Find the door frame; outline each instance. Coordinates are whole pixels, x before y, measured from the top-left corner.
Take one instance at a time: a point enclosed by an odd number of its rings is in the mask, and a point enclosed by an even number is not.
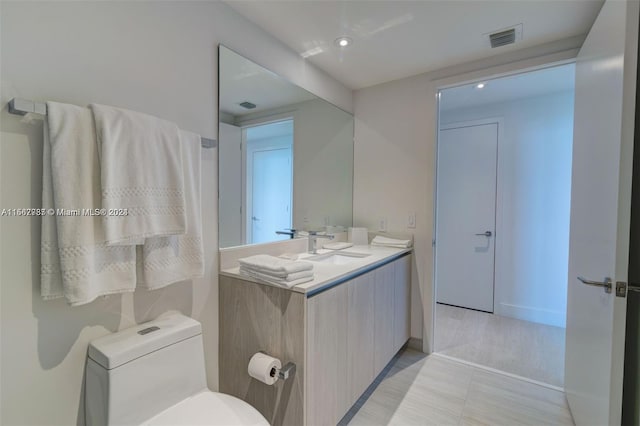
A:
[[[431,228],[432,248],[430,256],[424,258],[426,278],[420,285],[420,289],[422,313],[422,352],[428,354],[433,352],[435,331],[435,310],[436,306],[435,289],[435,242],[434,238],[436,230],[435,226],[436,208],[435,201],[437,194],[437,146],[440,128],[439,124],[440,120],[439,105],[442,90],[468,84],[475,84],[502,77],[511,76],[554,67],[575,63],[579,46],[552,53],[545,54],[526,59],[517,59],[512,62],[505,61],[496,65],[485,65],[473,70],[466,69],[458,73],[453,72],[448,76],[433,79],[429,88],[432,100],[430,105],[434,112],[433,133],[434,146],[432,152],[431,196],[433,201],[431,215]],[[416,255],[416,262],[420,261]],[[426,193],[427,199],[430,193]]]
[[[439,136],[441,131],[467,127],[472,127],[491,124],[497,124],[496,165],[496,172],[494,218],[494,236],[493,247],[494,251],[493,282],[492,313],[495,312],[495,304],[497,274],[499,270],[496,266],[498,259],[496,255],[501,247],[502,223],[502,215],[498,210],[498,206],[502,205],[502,184],[500,162],[500,151],[504,133],[504,121],[503,117],[496,116],[482,119],[468,120],[453,122],[442,125],[439,125],[436,141],[436,154],[438,153],[440,141]],[[436,171],[434,179],[434,204],[433,257],[434,318],[433,325],[434,329],[433,334],[435,338],[435,329],[436,325],[435,312],[437,301],[438,284],[436,279],[437,275],[437,265],[436,261],[437,257],[437,222],[438,224],[437,209],[438,167],[438,157],[437,154],[435,158],[436,166]]]

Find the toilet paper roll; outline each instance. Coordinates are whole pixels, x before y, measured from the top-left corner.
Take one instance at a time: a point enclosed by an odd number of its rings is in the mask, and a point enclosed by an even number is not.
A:
[[[350,227],[348,230],[348,240],[355,245],[369,245],[368,236],[368,229],[361,227]]]
[[[281,361],[278,359],[270,356],[259,351],[258,353],[254,354],[250,360],[248,367],[248,374],[252,377],[268,385],[273,385],[277,380],[278,376],[278,372],[281,368]]]

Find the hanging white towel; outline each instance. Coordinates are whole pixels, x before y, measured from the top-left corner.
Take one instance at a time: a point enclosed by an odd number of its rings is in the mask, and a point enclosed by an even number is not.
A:
[[[45,143],[43,159],[43,207],[56,210],[56,216],[44,216],[42,220],[42,237],[41,294],[46,299],[64,296],[71,305],[83,305],[102,295],[134,291],[136,279],[135,246],[106,246],[102,216],[92,214],[102,207],[101,202],[100,168],[94,123],[91,111],[87,108],[52,102],[47,102],[48,133],[45,126]]]
[[[142,244],[143,238],[185,234],[186,226],[183,164],[179,130],[175,124],[146,114],[108,106],[94,104],[90,105],[95,119],[101,164],[102,204],[105,209],[126,209],[127,214],[120,216],[105,216],[104,221],[107,244]]]
[[[146,238],[143,247],[137,250],[140,256],[138,264],[138,285],[148,289],[158,289],[173,283],[203,276],[204,272],[204,256],[202,238],[201,192],[201,139],[199,135],[181,130],[180,134],[184,172],[184,185],[186,221],[186,235]]]
[[[48,300],[63,297],[64,295],[60,265],[60,259],[58,251],[58,242],[56,221],[53,196],[52,172],[51,163],[51,150],[47,120],[44,121],[43,165],[43,183],[42,208],[48,213],[41,217],[41,295],[43,299]]]

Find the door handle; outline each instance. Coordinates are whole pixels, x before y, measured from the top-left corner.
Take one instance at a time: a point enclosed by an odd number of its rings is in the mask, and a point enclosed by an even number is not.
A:
[[[474,235],[479,236],[491,237],[493,235],[491,231],[487,231],[483,233],[477,233]]]
[[[599,287],[603,287],[605,292],[607,293],[611,293],[612,291],[612,282],[611,278],[607,277],[604,278],[604,281],[595,281],[587,279],[581,276],[578,276],[577,279],[582,282],[582,283],[587,285]]]

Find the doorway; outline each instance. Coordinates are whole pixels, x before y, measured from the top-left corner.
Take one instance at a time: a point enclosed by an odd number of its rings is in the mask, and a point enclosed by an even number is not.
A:
[[[276,231],[292,228],[293,160],[293,119],[250,126],[243,128],[243,144],[245,148],[245,203],[247,207],[245,219],[246,239],[249,244],[268,242],[287,237],[277,235]]]
[[[570,206],[574,87],[574,64],[558,66],[451,88],[440,91],[436,197],[435,262],[436,310],[434,351],[440,354],[560,388],[563,386]]]

